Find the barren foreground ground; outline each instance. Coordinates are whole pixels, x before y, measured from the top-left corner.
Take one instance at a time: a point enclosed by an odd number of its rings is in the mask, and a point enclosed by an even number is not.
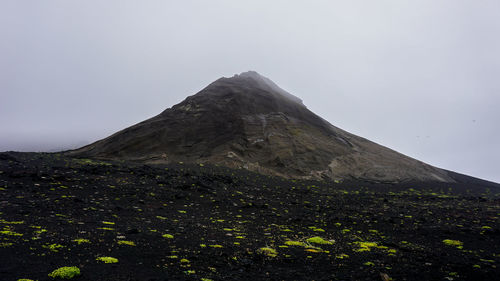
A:
[[[154,166],[67,158],[57,154],[15,153],[0,153],[0,280],[53,280],[48,275],[55,269],[65,266],[77,266],[81,273],[75,280],[382,280],[381,272],[396,280],[500,280],[500,209],[499,190],[464,184],[413,183],[395,185],[372,184],[364,182],[331,183],[294,181],[262,176],[242,170],[232,170],[211,166],[178,164],[166,166]],[[111,257],[117,259],[115,263],[105,263],[98,258]]]

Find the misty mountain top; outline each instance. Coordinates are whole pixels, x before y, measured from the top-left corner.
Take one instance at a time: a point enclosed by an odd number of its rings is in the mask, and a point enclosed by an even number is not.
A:
[[[437,181],[442,182],[457,182],[456,174],[429,165],[336,127],[306,108],[301,100],[281,88],[269,79],[252,70],[228,78],[224,77],[216,80],[194,95],[187,97],[184,101],[165,110],[161,114],[118,132],[109,137],[79,149],[68,152],[70,156],[104,159],[117,159],[147,163],[208,163],[234,168],[243,168],[264,174],[298,179],[367,180],[377,182]]]

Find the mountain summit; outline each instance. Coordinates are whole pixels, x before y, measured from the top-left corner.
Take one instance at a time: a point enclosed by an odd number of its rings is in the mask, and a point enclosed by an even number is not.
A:
[[[269,79],[252,70],[229,78],[220,78],[196,94],[188,97],[180,103],[152,118],[118,132],[102,140],[67,153],[74,156],[107,159],[120,159],[150,163],[165,163],[176,162],[217,164],[234,168],[244,168],[265,174],[294,178],[358,179],[382,182],[421,181],[433,181],[454,182],[453,178],[447,171],[433,167],[335,127],[306,108],[301,100],[282,89]]]

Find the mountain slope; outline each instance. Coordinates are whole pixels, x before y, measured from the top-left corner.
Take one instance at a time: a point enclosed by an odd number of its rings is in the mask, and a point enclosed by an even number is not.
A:
[[[240,167],[266,174],[297,178],[359,179],[389,182],[416,181],[434,181],[453,182],[454,180],[446,171],[433,167],[335,127],[306,108],[300,99],[286,92],[271,81],[255,72],[250,71],[228,78],[221,78],[212,83],[198,93],[156,116],[116,133],[109,137],[68,153],[73,156],[109,159],[121,159],[153,163],[189,162],[217,164],[234,168]]]

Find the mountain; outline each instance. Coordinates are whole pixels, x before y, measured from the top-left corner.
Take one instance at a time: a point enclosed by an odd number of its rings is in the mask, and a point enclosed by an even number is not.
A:
[[[118,132],[104,139],[67,153],[71,156],[105,159],[119,159],[149,163],[171,163],[176,162],[216,164],[233,168],[244,168],[266,174],[290,178],[315,179],[325,178],[335,180],[353,179],[380,182],[429,181],[454,182],[454,178],[449,172],[429,165],[401,154],[395,151],[335,127],[306,108],[302,100],[283,90],[270,80],[253,71],[249,71],[229,78],[220,78],[196,94],[188,97],[180,103],[154,117]]]

